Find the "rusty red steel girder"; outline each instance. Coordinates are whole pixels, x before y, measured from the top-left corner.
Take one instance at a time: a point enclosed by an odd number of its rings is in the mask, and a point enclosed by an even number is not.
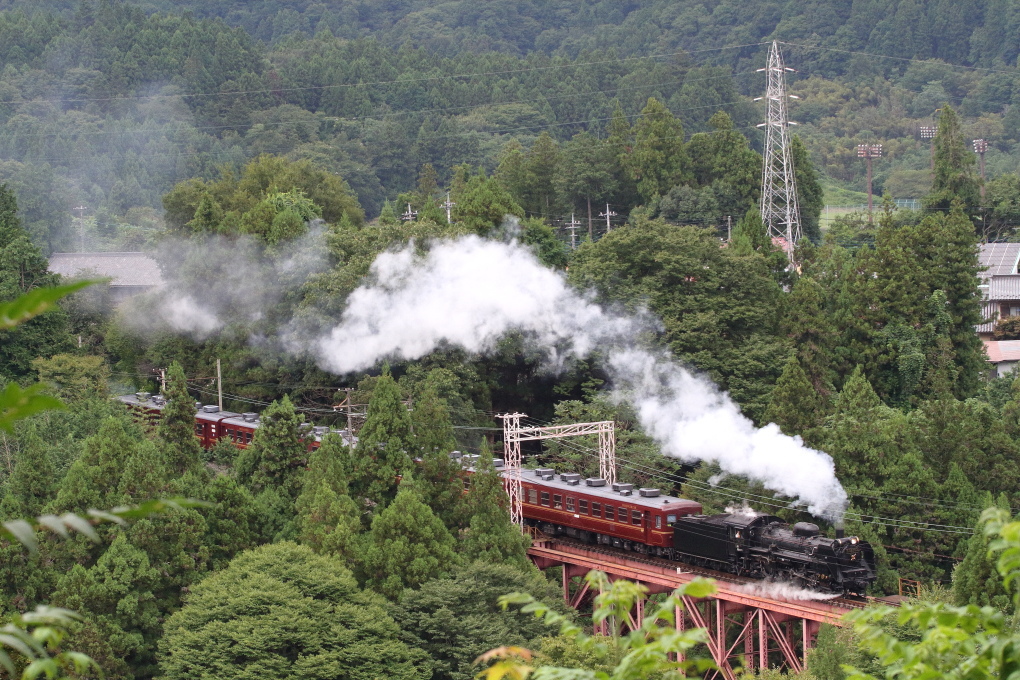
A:
[[[812,644],[822,622],[843,627],[842,615],[856,608],[839,602],[782,599],[749,592],[739,583],[716,580],[717,592],[713,597],[700,600],[684,597],[684,609],[677,608],[676,623],[679,630],[691,625],[706,629],[709,639],[708,648],[721,676],[727,680],[735,680],[734,658],[741,657],[744,668],[767,667],[770,663],[770,656],[797,673],[804,668],[804,656]],[[564,601],[576,608],[593,595],[585,581],[573,594],[571,588],[574,577],[580,577],[595,569],[604,572],[612,579],[624,579],[640,583],[648,588],[650,594],[670,592],[700,576],[682,566],[662,565],[629,559],[624,555],[609,554],[551,540],[539,540],[527,552],[538,568],[562,566]],[[639,603],[628,624],[636,628],[643,617],[643,603]],[[607,633],[604,627],[596,632]]]

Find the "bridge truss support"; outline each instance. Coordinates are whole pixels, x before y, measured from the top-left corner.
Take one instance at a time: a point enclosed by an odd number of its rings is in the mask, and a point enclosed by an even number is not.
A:
[[[804,670],[806,653],[812,646],[822,623],[841,625],[841,617],[849,608],[827,601],[807,601],[779,599],[757,594],[745,585],[718,581],[716,594],[712,598],[696,599],[683,597],[684,608],[676,608],[674,624],[679,631],[689,627],[704,628],[708,634],[707,650],[718,667],[717,676],[729,680],[736,680],[738,669],[787,668],[795,672]],[[538,568],[561,567],[564,602],[575,608],[587,609],[595,595],[583,577],[593,568],[605,572],[610,580],[625,579],[643,584],[651,594],[669,593],[699,575],[673,566],[627,559],[623,556],[548,540],[535,542],[528,553]],[[625,623],[629,628],[637,628],[644,615],[644,603],[640,601]],[[595,634],[609,634],[604,623],[595,630]]]
[[[511,520],[523,527],[522,494],[522,460],[520,442],[527,441],[554,439],[598,434],[599,442],[600,476],[610,485],[616,483],[615,441],[615,422],[607,421],[541,427],[537,426],[522,427],[520,418],[527,418],[525,414],[513,413],[496,416],[504,422],[504,462],[507,475],[507,487]]]

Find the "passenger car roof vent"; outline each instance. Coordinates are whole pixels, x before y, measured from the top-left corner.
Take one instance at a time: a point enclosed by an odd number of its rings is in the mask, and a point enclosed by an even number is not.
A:
[[[639,488],[639,494],[641,497],[652,498],[658,497],[660,494],[660,490],[656,488]]]
[[[612,490],[617,492],[626,491],[633,491],[633,484],[627,483],[621,483],[617,482],[612,484]]]
[[[221,409],[216,405],[205,405],[201,407],[202,412],[209,413],[217,413]]]
[[[581,480],[581,475],[576,473],[564,473],[560,475],[561,480],[571,485],[579,485]]]
[[[258,419],[258,414],[253,412],[247,412],[242,414],[242,417],[245,422],[256,422]]]
[[[602,487],[606,485],[606,481],[604,478],[596,477],[592,477],[585,480],[587,486],[594,487]]]

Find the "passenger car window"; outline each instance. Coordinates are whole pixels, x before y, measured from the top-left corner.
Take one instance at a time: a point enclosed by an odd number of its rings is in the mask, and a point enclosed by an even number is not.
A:
[[[588,502],[585,498],[578,501],[579,511],[580,514],[588,514]]]
[[[532,504],[537,504],[538,501],[537,490],[533,489],[528,489],[528,502]]]
[[[606,520],[611,520],[615,519],[614,514],[614,510],[613,506],[605,505],[605,512],[604,516]]]
[[[642,512],[638,511],[631,511],[631,519],[633,525],[639,526],[643,524],[643,517]]]
[[[662,519],[662,517],[657,515],[655,518],[655,528],[657,529],[661,529]]]
[[[572,512],[574,511],[575,507],[575,499],[571,497],[566,497],[566,510]]]
[[[541,505],[548,507],[549,505],[549,492],[542,491],[540,495],[541,497]]]
[[[554,509],[563,509],[562,502],[562,496],[558,494],[553,494],[553,505]]]
[[[601,504],[594,501],[591,505],[591,515],[594,517],[601,517]]]

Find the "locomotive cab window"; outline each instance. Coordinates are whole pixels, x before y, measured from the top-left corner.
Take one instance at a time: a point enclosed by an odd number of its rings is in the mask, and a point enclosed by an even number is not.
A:
[[[550,504],[549,492],[543,491],[542,490],[541,494],[541,505],[548,507]]]
[[[562,502],[562,496],[558,494],[553,494],[553,505],[554,509],[563,509]]]
[[[571,497],[566,497],[566,510],[570,512],[574,512],[575,508],[575,499]]]
[[[667,515],[666,522],[667,520],[667,525],[671,525],[677,522],[677,515],[673,514],[669,514],[671,515]]]
[[[605,512],[604,517],[608,520],[615,520],[614,512],[615,513],[613,506],[605,505]]]
[[[584,499],[580,499],[578,502],[578,510],[580,514],[588,514],[588,500]]]
[[[601,517],[601,504],[596,502],[592,502],[591,507],[591,515],[594,517]]]
[[[532,504],[537,504],[538,500],[537,494],[537,490],[533,489],[528,489],[528,502]]]
[[[631,516],[632,524],[638,526],[643,525],[643,519],[642,512],[638,511],[631,511]]]

